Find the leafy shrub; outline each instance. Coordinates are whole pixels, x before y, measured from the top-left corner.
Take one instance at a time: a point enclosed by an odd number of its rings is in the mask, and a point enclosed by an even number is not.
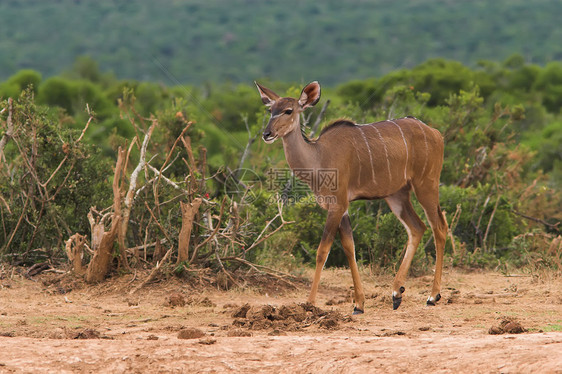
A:
[[[2,122],[7,124],[9,112],[11,112],[14,131],[4,148],[5,166],[0,169],[0,196],[3,201],[0,205],[2,226],[0,237],[3,244],[0,248],[0,255],[10,256],[12,261],[31,263],[44,256],[52,258],[58,256],[63,245],[63,238],[78,231],[85,231],[90,228],[85,216],[93,203],[102,204],[108,201],[107,177],[112,172],[108,158],[104,158],[95,145],[77,142],[81,132],[63,126],[56,114],[44,107],[35,105],[31,91],[27,90],[13,103],[12,110],[2,114]],[[7,109],[8,105],[5,100],[1,105]]]
[[[8,84],[12,84],[17,86],[19,91],[17,94],[31,86],[34,93],[37,93],[37,89],[41,83],[42,77],[40,73],[34,70],[26,69],[21,70],[9,78],[7,81]]]

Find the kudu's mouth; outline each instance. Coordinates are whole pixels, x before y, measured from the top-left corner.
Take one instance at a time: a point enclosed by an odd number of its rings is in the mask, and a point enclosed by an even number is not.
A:
[[[273,137],[271,136],[267,137],[263,137],[264,142],[268,144],[272,144],[278,137],[278,136]]]
[[[278,137],[278,135],[272,136],[271,132],[270,131],[266,129],[263,134],[262,137],[265,143],[270,144],[274,142]]]

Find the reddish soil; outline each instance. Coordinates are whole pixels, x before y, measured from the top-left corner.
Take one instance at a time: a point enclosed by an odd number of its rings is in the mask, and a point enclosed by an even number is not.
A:
[[[128,275],[96,286],[85,286],[80,282],[52,273],[44,273],[27,279],[9,271],[0,272],[0,373],[79,372],[83,373],[128,372],[138,373],[167,372],[249,373],[256,372],[287,373],[455,372],[462,373],[488,372],[509,373],[525,372],[562,373],[562,279],[551,274],[508,276],[492,272],[463,272],[452,269],[445,273],[441,300],[436,307],[426,307],[425,302],[433,277],[425,276],[408,279],[402,305],[394,312],[391,307],[390,288],[392,277],[362,274],[367,294],[366,314],[351,317],[351,276],[346,269],[324,271],[317,307],[304,304],[309,286],[297,290],[271,286],[266,289],[254,287],[224,291],[209,288],[196,290],[173,279],[146,287],[131,297],[128,292],[141,282]]]

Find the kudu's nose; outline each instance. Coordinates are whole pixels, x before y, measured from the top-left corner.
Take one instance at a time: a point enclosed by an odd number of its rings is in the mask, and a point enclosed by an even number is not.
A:
[[[265,139],[266,140],[270,138],[271,134],[272,133],[268,130],[265,130],[263,134],[263,139]]]

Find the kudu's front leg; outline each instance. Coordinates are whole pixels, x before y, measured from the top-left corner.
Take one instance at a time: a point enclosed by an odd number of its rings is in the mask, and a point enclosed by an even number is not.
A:
[[[350,218],[346,211],[341,221],[339,229],[341,242],[351,270],[354,287],[355,303],[353,314],[360,314],[364,313],[365,297],[356,260],[355,253],[354,243]]]
[[[332,210],[329,210],[327,219],[320,244],[317,251],[315,272],[311,289],[308,301],[309,303],[314,304],[315,303],[322,270],[328,257],[336,233],[339,227],[343,215],[345,211],[344,209],[336,209]]]

